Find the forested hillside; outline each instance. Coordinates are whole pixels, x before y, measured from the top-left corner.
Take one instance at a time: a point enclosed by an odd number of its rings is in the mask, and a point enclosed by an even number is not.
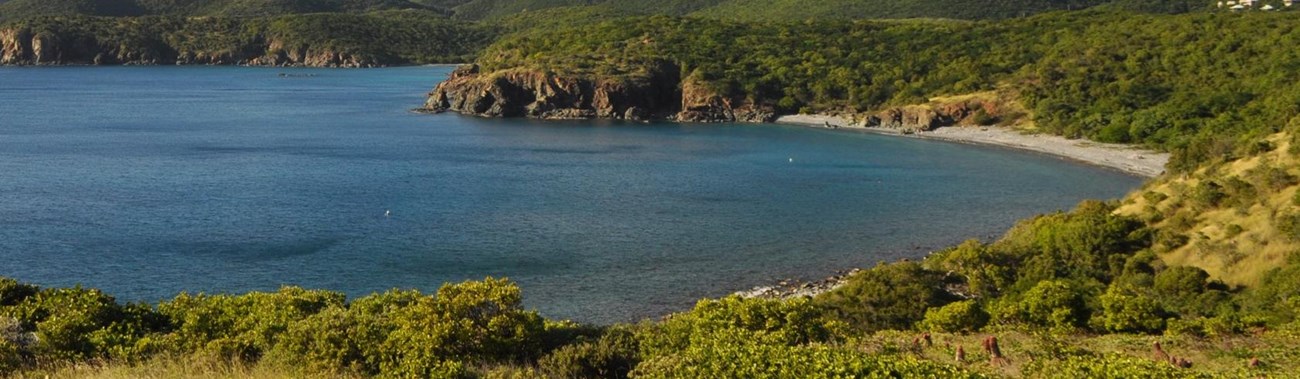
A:
[[[336,12],[364,12],[400,9],[420,9],[438,11],[448,15],[450,11],[435,4],[424,4],[401,0],[11,0],[0,4],[0,21],[21,19],[41,16],[64,15],[109,16],[138,16],[155,15],[178,16],[218,16],[251,17],[309,13]]]
[[[874,21],[798,23],[734,23],[692,18],[647,17],[619,19],[584,25],[539,28],[507,36],[487,49],[477,63],[486,71],[529,69],[567,77],[634,78],[666,61],[680,68],[682,77],[700,81],[723,97],[773,108],[778,113],[815,112],[865,112],[888,106],[921,103],[932,97],[998,90],[1023,103],[1035,128],[1051,133],[1110,142],[1135,143],[1177,152],[1171,169],[1183,173],[1206,161],[1231,157],[1235,143],[1264,137],[1293,122],[1300,100],[1295,83],[1279,79],[1300,75],[1300,56],[1295,50],[1278,48],[1300,38],[1300,20],[1289,13],[1149,15],[1104,11],[1085,11],[1046,15],[994,23],[943,21]]]
[[[363,12],[400,9],[423,9],[465,20],[485,20],[556,8],[569,8],[565,11],[594,12],[606,15],[657,15],[688,16],[740,21],[782,21],[816,19],[953,18],[973,20],[1019,17],[1050,11],[1082,9],[1102,4],[1114,3],[1113,7],[1150,12],[1185,12],[1209,8],[1210,2],[1186,0],[1160,0],[1144,1],[1122,0],[829,0],[814,1],[780,0],[495,0],[7,0],[0,3],[0,21],[52,15],[129,16],[163,15],[174,16],[223,16],[252,17],[325,12]]]
[[[13,22],[0,29],[0,64],[224,64],[333,66],[360,67],[405,64],[460,62],[470,59],[497,35],[493,28],[453,20],[425,11],[401,10],[360,14],[326,13],[250,18],[215,17],[207,18],[190,18],[155,16],[136,18],[119,18],[72,16],[39,18]]]

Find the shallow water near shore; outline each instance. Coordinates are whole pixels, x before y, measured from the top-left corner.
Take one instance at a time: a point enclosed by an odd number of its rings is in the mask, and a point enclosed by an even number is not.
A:
[[[182,291],[225,292],[274,289],[283,284],[338,290],[355,297],[392,288],[436,289],[443,282],[506,276],[522,284],[526,305],[550,317],[601,323],[634,320],[689,308],[697,298],[722,295],[785,278],[818,278],[839,270],[924,254],[971,237],[992,238],[1023,217],[1069,208],[1084,198],[1115,198],[1140,184],[1140,178],[1031,153],[931,141],[773,125],[703,125],[507,120],[410,113],[450,66],[352,70],[209,67],[0,68],[0,275],[48,286],[84,284],[128,300],[155,302]]]

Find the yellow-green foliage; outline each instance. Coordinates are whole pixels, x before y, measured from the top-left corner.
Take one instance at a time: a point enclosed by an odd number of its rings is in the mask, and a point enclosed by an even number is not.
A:
[[[941,378],[977,378],[983,377],[954,366],[926,361],[907,356],[890,356],[868,355],[846,348],[823,345],[790,346],[756,341],[743,334],[723,334],[712,336],[678,354],[652,358],[637,367],[633,374],[637,378],[755,378],[893,378],[916,377]]]
[[[924,319],[919,326],[920,329],[943,332],[968,332],[977,331],[987,324],[990,316],[979,303],[973,300],[965,300],[956,302],[940,307],[927,309]]]
[[[63,45],[58,64],[90,64],[102,59],[103,64],[126,63],[146,63],[169,64],[185,58],[222,58],[196,62],[234,64],[240,60],[280,53],[295,55],[304,52],[326,52],[349,55],[365,63],[384,64],[417,64],[463,62],[471,59],[497,35],[493,27],[454,21],[426,12],[392,11],[366,14],[324,13],[267,17],[214,17],[192,18],[154,16],[122,18],[76,16],[24,19],[3,23],[0,27],[47,38]],[[138,62],[116,62],[117,57]]]
[[[1300,163],[1294,151],[1291,133],[1283,133],[1256,140],[1237,152],[1241,159],[1211,163],[1189,174],[1161,177],[1127,198],[1118,213],[1142,218],[1153,225],[1158,236],[1156,247],[1161,258],[1170,264],[1196,266],[1208,272],[1212,278],[1236,285],[1258,285],[1268,269],[1281,266],[1291,252],[1300,251],[1300,240],[1292,238],[1295,215],[1300,215],[1300,207],[1294,201],[1300,169]]]
[[[0,313],[15,320],[19,330],[6,333],[0,362],[33,362],[50,363],[103,359],[137,361],[156,356],[199,356],[246,361],[262,360],[313,371],[392,377],[453,377],[467,375],[471,367],[494,362],[507,362],[540,355],[544,330],[543,319],[535,312],[522,310],[520,289],[509,281],[490,279],[484,281],[444,285],[434,297],[414,291],[394,291],[373,295],[347,303],[341,293],[286,287],[275,293],[255,292],[243,295],[181,295],[157,306],[121,305],[99,291],[78,288],[41,290],[0,308]],[[21,286],[7,285],[12,290]]]

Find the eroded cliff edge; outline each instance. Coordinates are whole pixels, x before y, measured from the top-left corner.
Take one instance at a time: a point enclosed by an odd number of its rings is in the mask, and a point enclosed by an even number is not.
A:
[[[292,43],[280,39],[258,36],[242,46],[217,48],[207,51],[177,49],[160,41],[125,44],[115,43],[88,35],[68,33],[47,33],[21,27],[0,29],[0,65],[147,65],[170,64],[283,66],[336,67],[377,67],[389,64],[391,60],[369,54],[350,52],[302,43]]]
[[[460,66],[431,92],[423,110],[433,112],[453,111],[464,114],[491,117],[523,117],[545,119],[618,119],[639,121],[652,120],[669,120],[687,122],[771,122],[777,117],[773,108],[755,104],[746,100],[724,97],[695,78],[681,76],[680,68],[670,63],[660,63],[649,67],[644,73],[615,79],[606,79],[557,75],[533,70],[517,69],[483,72],[475,65]]]
[[[679,67],[671,63],[660,63],[652,66],[643,74],[612,79],[562,75],[527,69],[510,69],[486,72],[476,65],[461,65],[431,92],[422,111],[437,113],[448,111],[486,117],[523,117],[541,119],[615,119],[639,121],[662,120],[685,122],[773,122],[780,114],[774,106],[754,102],[749,99],[723,96],[704,81],[689,75],[683,77]],[[946,126],[997,122],[1006,118],[1007,113],[997,100],[970,98],[939,103],[886,108],[877,112],[847,115],[856,125],[905,133],[927,131]]]

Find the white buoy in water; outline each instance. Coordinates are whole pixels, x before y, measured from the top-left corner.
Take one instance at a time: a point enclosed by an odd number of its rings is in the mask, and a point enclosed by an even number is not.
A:
[[[793,158],[789,158],[789,162],[791,162],[791,164],[794,160]]]
[[[391,210],[386,210],[385,213],[385,217],[390,217],[391,215]]]

